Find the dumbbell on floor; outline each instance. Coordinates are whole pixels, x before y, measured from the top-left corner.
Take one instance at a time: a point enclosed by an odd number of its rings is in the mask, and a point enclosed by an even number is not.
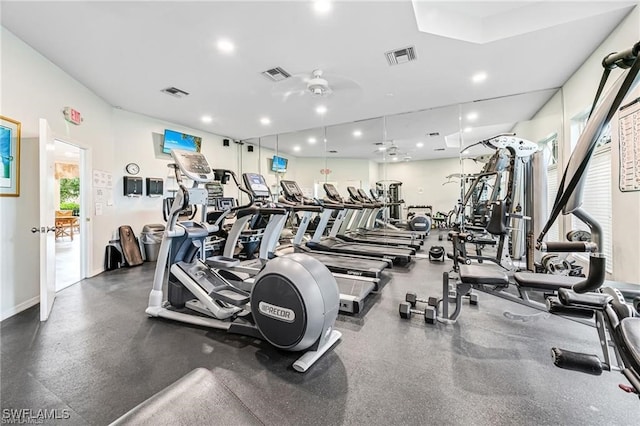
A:
[[[436,318],[436,312],[432,307],[428,307],[423,310],[412,309],[410,303],[400,303],[399,308],[399,313],[401,318],[406,319],[410,319],[413,314],[420,315],[424,316],[425,322],[430,323],[434,323]]]
[[[427,299],[418,298],[416,293],[412,292],[407,292],[405,297],[405,301],[410,304],[411,307],[414,308],[418,302],[421,303],[425,303],[429,305],[430,306],[436,306],[438,302],[437,298],[435,297],[430,297]]]
[[[423,315],[425,314],[425,310],[412,309],[410,304],[408,303],[404,303],[404,302],[399,304],[399,313],[401,318],[406,319],[410,319],[413,314],[419,315]]]

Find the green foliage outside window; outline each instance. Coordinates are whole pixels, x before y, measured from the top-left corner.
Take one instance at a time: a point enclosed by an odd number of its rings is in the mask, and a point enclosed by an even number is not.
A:
[[[60,205],[59,210],[73,210],[76,215],[79,211],[79,207],[78,200],[80,193],[80,178],[61,178],[60,181]]]

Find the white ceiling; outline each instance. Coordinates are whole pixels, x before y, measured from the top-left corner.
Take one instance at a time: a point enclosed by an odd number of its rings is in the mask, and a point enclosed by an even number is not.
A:
[[[416,10],[438,13],[454,25],[461,18],[495,24],[502,18],[518,18],[517,25],[504,19],[504,26],[510,31],[492,32],[492,41],[479,43],[462,40],[455,34],[444,36],[420,31],[411,1],[335,1],[330,12],[319,17],[309,1],[121,2],[20,2],[2,1],[1,23],[8,29],[113,106],[235,139],[262,138],[264,144],[273,144],[277,133],[280,150],[297,155],[323,155],[322,131],[317,129],[318,144],[309,145],[305,129],[327,128],[327,149],[335,149],[340,157],[378,158],[373,143],[383,140],[414,159],[454,155],[460,148],[436,151],[432,149],[444,145],[444,136],[460,131],[458,103],[498,98],[494,101],[469,103],[461,109],[476,108],[481,121],[473,126],[491,126],[483,132],[509,130],[513,123],[530,118],[610,33],[637,2],[506,2],[502,4],[482,2],[418,2]],[[325,71],[324,77],[335,90],[326,98],[292,95],[283,100],[283,93],[298,82],[302,90],[306,88],[300,77],[319,67]],[[417,61],[389,67],[384,52],[415,45]],[[276,84],[259,73],[279,65],[295,77]],[[219,53],[215,43],[224,36],[237,46],[233,54]],[[171,85],[191,93],[185,98],[175,98],[160,91]],[[474,84],[470,77],[481,70],[489,76],[483,84]],[[540,12],[552,17],[544,29],[539,21]],[[485,135],[478,129],[464,135],[465,140]],[[313,110],[321,103],[329,110],[322,117]],[[351,133],[355,127],[362,127],[363,136],[355,139]],[[521,27],[528,21],[530,25],[518,35],[513,26]],[[271,125],[261,125],[260,117],[270,117]],[[202,123],[202,115],[214,117],[212,123]],[[426,138],[426,132],[440,132],[440,137]],[[385,116],[389,118],[340,125]],[[421,140],[427,149],[414,149]]]

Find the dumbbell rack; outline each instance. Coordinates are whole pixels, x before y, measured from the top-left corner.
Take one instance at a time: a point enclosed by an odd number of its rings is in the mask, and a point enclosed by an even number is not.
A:
[[[443,294],[447,294],[447,301],[436,297],[429,297],[428,299],[420,298],[413,292],[407,292],[405,296],[405,302],[399,303],[399,314],[402,319],[410,319],[414,314],[424,316],[425,322],[429,324],[435,324],[439,318],[449,319],[453,319],[457,318],[461,304],[458,301],[463,297],[468,297],[471,305],[478,305],[478,295],[470,289],[466,294],[458,297],[455,289],[456,287],[449,282],[449,274],[445,272],[443,275]],[[449,303],[456,303],[456,311],[449,317]],[[415,309],[418,303],[428,305],[422,310]],[[439,308],[442,302],[442,316],[438,316]]]

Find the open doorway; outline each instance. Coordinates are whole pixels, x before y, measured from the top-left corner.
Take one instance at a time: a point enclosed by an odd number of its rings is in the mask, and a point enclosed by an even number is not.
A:
[[[55,290],[59,291],[83,279],[81,266],[83,263],[81,246],[80,221],[81,192],[82,161],[81,148],[59,140],[55,140],[54,182],[55,218],[56,281]]]

